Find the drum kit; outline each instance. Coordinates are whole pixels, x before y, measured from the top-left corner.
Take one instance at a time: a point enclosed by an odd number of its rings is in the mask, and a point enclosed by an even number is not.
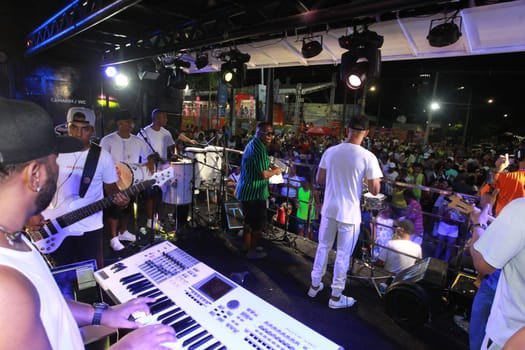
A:
[[[193,147],[186,147],[182,157],[179,156],[171,161],[160,162],[159,170],[163,170],[172,166],[175,175],[173,179],[165,184],[162,189],[162,202],[169,205],[179,206],[192,204],[194,199],[194,194],[198,194],[200,190],[206,190],[208,205],[208,213],[210,210],[210,204],[209,191],[219,191],[224,187],[225,175],[223,175],[223,167],[227,164],[224,160],[226,152],[242,153],[242,151],[216,146],[207,146],[203,148]],[[119,178],[117,185],[120,190],[124,190],[132,186],[148,179],[153,175],[146,165],[118,162],[116,167]]]

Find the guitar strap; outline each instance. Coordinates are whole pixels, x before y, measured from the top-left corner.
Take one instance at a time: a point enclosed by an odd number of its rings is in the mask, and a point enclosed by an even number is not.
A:
[[[79,191],[79,195],[82,199],[84,197],[90,185],[94,175],[98,162],[101,150],[100,146],[94,143],[91,143],[86,160],[86,161],[81,179]]]

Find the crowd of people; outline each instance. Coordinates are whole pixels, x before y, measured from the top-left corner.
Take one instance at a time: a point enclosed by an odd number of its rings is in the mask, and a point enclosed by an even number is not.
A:
[[[358,242],[368,234],[370,254],[378,265],[395,275],[427,255],[447,260],[466,253],[460,247],[464,242],[483,281],[473,304],[469,335],[472,348],[499,349],[512,337],[510,344],[523,342],[525,331],[518,331],[525,323],[525,302],[519,290],[525,283],[525,278],[519,268],[524,256],[523,226],[518,220],[525,193],[525,145],[510,145],[515,157],[502,156],[493,150],[468,155],[446,144],[420,145],[370,137],[368,117],[362,115],[351,117],[345,141],[340,142],[334,137],[309,137],[305,135],[277,135],[271,123],[259,122],[253,134],[231,136],[227,128],[212,133],[199,130],[172,133],[166,129],[167,113],[158,109],[152,112],[152,124],[132,134],[134,119],[128,111],[121,111],[116,118],[117,131],[103,137],[99,146],[91,142],[95,131],[95,116],[82,108],[71,109],[66,116],[68,137],[56,137],[49,116],[42,109],[31,103],[1,99],[0,104],[1,121],[0,196],[0,264],[6,326],[1,330],[16,348],[30,340],[42,344],[41,348],[78,348],[81,340],[75,325],[104,324],[116,327],[139,328],[114,345],[116,349],[138,344],[159,344],[176,339],[173,329],[161,325],[143,327],[127,318],[134,311],[147,311],[148,298],[140,298],[120,306],[93,306],[61,299],[44,260],[21,232],[25,227],[34,231],[48,218],[110,195],[112,205],[106,216],[111,237],[110,245],[113,250],[122,249],[121,241],[137,239],[127,228],[130,200],[119,188],[120,177],[115,162],[139,163],[154,173],[158,165],[184,149],[177,145],[202,143],[231,148],[231,171],[226,181],[232,195],[241,202],[244,214],[244,247],[248,259],[260,259],[266,256],[259,244],[262,232],[268,223],[268,203],[275,203],[275,221],[303,237],[318,240],[307,296],[314,298],[323,289],[329,251],[335,247],[336,255],[328,307],[333,309],[348,308],[355,304],[355,299],[344,294],[350,259]],[[52,257],[59,265],[95,258],[100,268],[105,265],[102,250],[103,214],[96,213],[68,227],[80,234],[67,237]],[[159,228],[155,209],[162,196],[162,189],[146,193],[147,224]],[[464,201],[481,198],[479,209],[472,205],[453,207],[448,198],[451,193],[460,193]],[[57,308],[42,307],[43,290],[54,296]],[[21,143],[20,135],[36,126],[39,132],[31,132],[31,143]],[[272,156],[283,162],[291,169],[286,175]],[[271,178],[282,175],[282,181],[272,185]],[[20,315],[15,322],[6,318],[15,313]],[[364,197],[374,201],[373,207],[362,201]],[[62,330],[67,330],[67,337],[60,336]]]

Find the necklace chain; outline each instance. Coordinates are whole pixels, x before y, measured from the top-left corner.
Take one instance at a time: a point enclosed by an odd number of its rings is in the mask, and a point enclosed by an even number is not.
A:
[[[14,246],[17,241],[19,241],[20,237],[22,233],[21,231],[11,232],[9,232],[6,228],[1,225],[0,226],[0,230],[4,235],[11,246]]]

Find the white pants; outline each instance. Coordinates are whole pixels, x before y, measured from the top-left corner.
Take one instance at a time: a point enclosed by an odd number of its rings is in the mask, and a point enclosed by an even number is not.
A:
[[[319,230],[319,241],[311,275],[312,285],[318,287],[326,271],[329,252],[332,248],[337,234],[337,248],[336,257],[334,265],[333,279],[331,287],[333,296],[337,297],[341,295],[345,287],[348,269],[351,255],[358,240],[360,231],[360,224],[347,224],[322,216]]]

